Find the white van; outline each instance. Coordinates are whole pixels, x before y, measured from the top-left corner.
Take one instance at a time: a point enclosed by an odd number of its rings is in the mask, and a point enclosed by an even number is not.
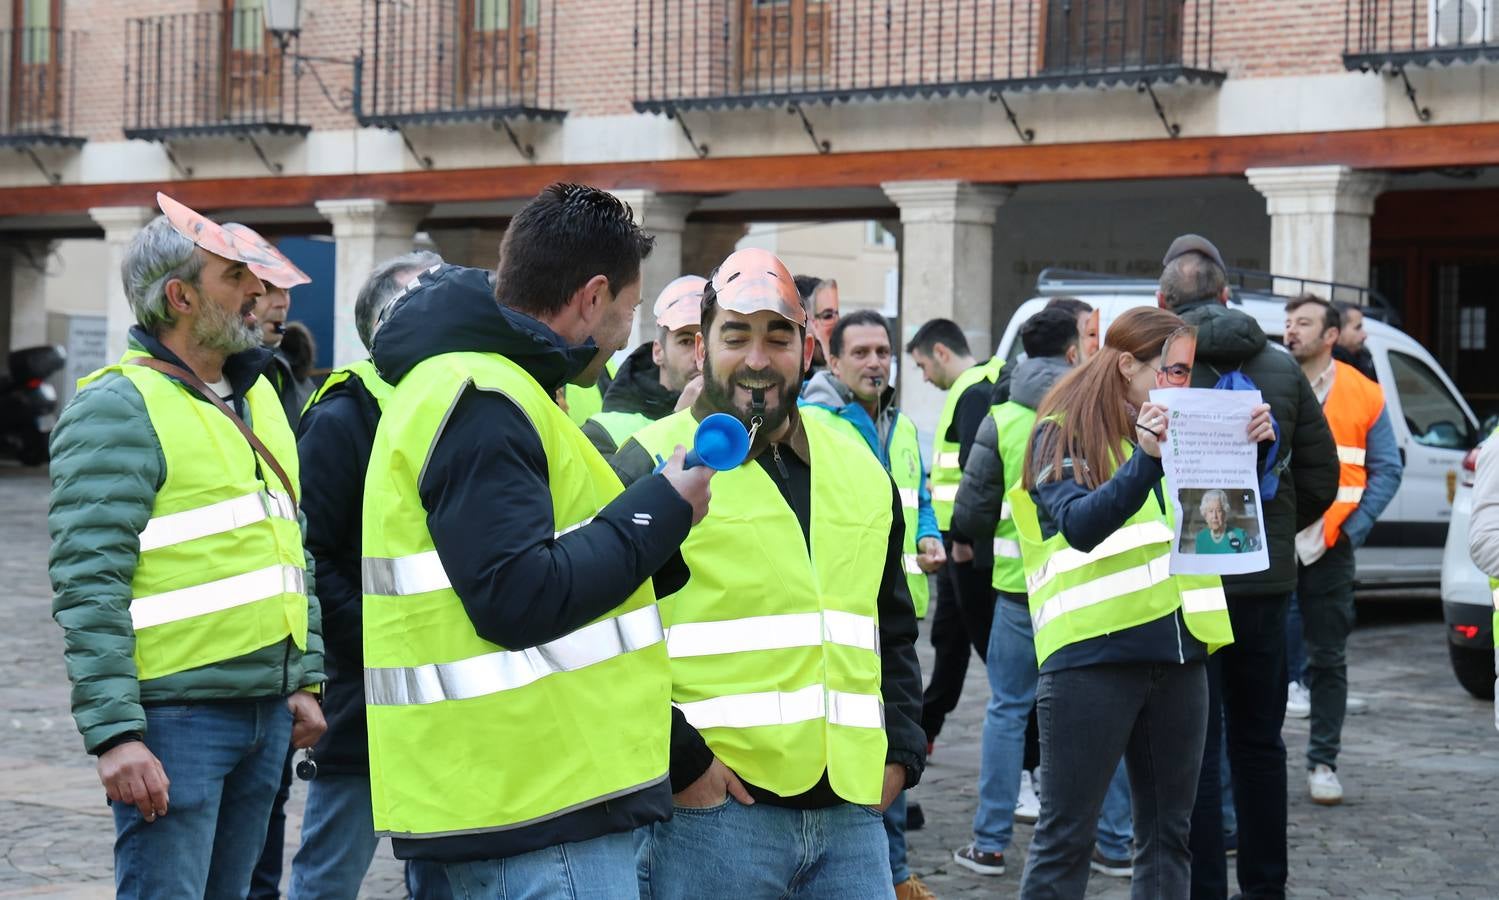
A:
[[[1426,349],[1402,331],[1366,315],[1367,346],[1374,359],[1378,379],[1385,392],[1387,409],[1405,467],[1401,488],[1374,527],[1365,546],[1357,550],[1357,584],[1362,587],[1436,588],[1440,582],[1443,552],[1459,471],[1465,454],[1479,443],[1479,422],[1444,371]],[[1037,282],[1040,296],[1024,302],[1009,321],[996,351],[1011,361],[1020,354],[1019,327],[1053,296],[1074,296],[1100,309],[1101,329],[1129,308],[1156,305],[1155,281],[1043,272]],[[1251,315],[1277,346],[1283,333],[1286,297],[1241,291],[1233,296],[1230,306]]]

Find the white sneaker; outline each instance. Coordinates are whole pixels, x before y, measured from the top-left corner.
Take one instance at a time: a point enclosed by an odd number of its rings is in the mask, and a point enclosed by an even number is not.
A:
[[[1311,700],[1309,690],[1303,683],[1293,681],[1289,682],[1285,715],[1290,718],[1309,718]]]
[[[1021,780],[1014,813],[1014,820],[1019,823],[1034,824],[1038,820],[1040,803],[1030,771],[1022,770]]]
[[[1368,701],[1363,698],[1354,696],[1350,694],[1346,700],[1346,714],[1351,715],[1359,715],[1368,712]]]
[[[1323,764],[1319,764],[1308,774],[1308,783],[1311,799],[1317,804],[1329,806],[1341,804],[1343,797],[1343,789],[1335,772],[1329,767]]]

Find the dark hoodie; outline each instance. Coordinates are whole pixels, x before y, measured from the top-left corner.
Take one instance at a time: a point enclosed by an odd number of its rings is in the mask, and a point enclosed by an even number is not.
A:
[[[1185,305],[1174,310],[1198,331],[1191,387],[1210,388],[1228,371],[1239,370],[1253,380],[1271,409],[1280,431],[1280,447],[1277,465],[1282,471],[1276,497],[1262,505],[1270,567],[1263,572],[1223,577],[1224,587],[1230,598],[1242,595],[1286,595],[1296,589],[1296,561],[1294,543],[1296,533],[1319,519],[1336,496],[1339,470],[1335,444],[1320,405],[1298,363],[1288,353],[1269,342],[1259,325],[1251,316],[1210,300]]]
[[[692,510],[662,475],[643,478],[598,512],[592,522],[556,539],[547,461],[539,435],[522,409],[503,394],[469,388],[460,395],[432,448],[418,488],[434,545],[478,636],[509,649],[530,648],[564,636],[616,607],[675,556],[691,525]],[[424,359],[464,351],[499,354],[522,367],[550,394],[583,369],[596,352],[592,342],[572,347],[542,322],[497,304],[487,271],[448,265],[407,295],[376,334],[372,356],[381,374],[399,390],[402,379]],[[504,858],[567,842],[579,842],[665,820],[671,812],[671,788],[665,777],[651,787],[532,825],[502,831],[438,838],[393,840],[396,856],[449,862]],[[515,758],[516,766],[545,766],[545,760]],[[662,580],[656,585],[662,593],[675,589]]]
[[[605,394],[601,413],[617,412],[640,414],[653,421],[673,413],[680,394],[661,385],[660,369],[653,360],[654,342],[646,342],[632,351],[619,368]],[[603,456],[609,457],[618,449],[608,431],[591,418],[581,429]]]
[[[974,564],[980,568],[993,566],[993,543],[984,537],[994,535],[1004,501],[1005,473],[998,452],[997,423],[992,415],[986,415],[979,427],[954,503],[953,530],[974,537]],[[1025,359],[1016,366],[1006,366],[990,397],[997,397],[1002,383],[1005,397],[1034,410],[1048,391],[1070,368],[1064,357]],[[1011,599],[1025,601],[1024,595],[1004,595]],[[1001,405],[1005,400],[998,400],[994,405]]]

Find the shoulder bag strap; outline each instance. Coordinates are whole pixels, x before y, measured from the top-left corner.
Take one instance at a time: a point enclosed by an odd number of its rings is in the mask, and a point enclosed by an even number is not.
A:
[[[131,358],[127,363],[146,367],[182,381],[209,401],[231,420],[256,453],[270,466],[287,491],[295,506],[298,502],[297,492],[282,466],[261,440],[243,420],[200,378],[191,371],[156,358],[147,356]]]

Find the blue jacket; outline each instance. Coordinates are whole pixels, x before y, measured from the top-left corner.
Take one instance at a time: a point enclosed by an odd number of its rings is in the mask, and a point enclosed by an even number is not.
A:
[[[1358,505],[1341,526],[1342,533],[1347,536],[1351,546],[1357,548],[1363,545],[1376,521],[1397,493],[1403,474],[1403,466],[1386,406],[1366,436],[1365,464],[1367,479],[1363,494]]]
[[[821,370],[808,380],[798,401],[800,406],[817,406],[829,410],[853,426],[864,439],[886,470],[890,470],[890,445],[902,415],[893,403],[894,389],[887,388],[881,398],[878,425],[848,387],[829,371]],[[922,458],[918,497],[917,541],[927,537],[941,538],[928,486],[928,470]]]

